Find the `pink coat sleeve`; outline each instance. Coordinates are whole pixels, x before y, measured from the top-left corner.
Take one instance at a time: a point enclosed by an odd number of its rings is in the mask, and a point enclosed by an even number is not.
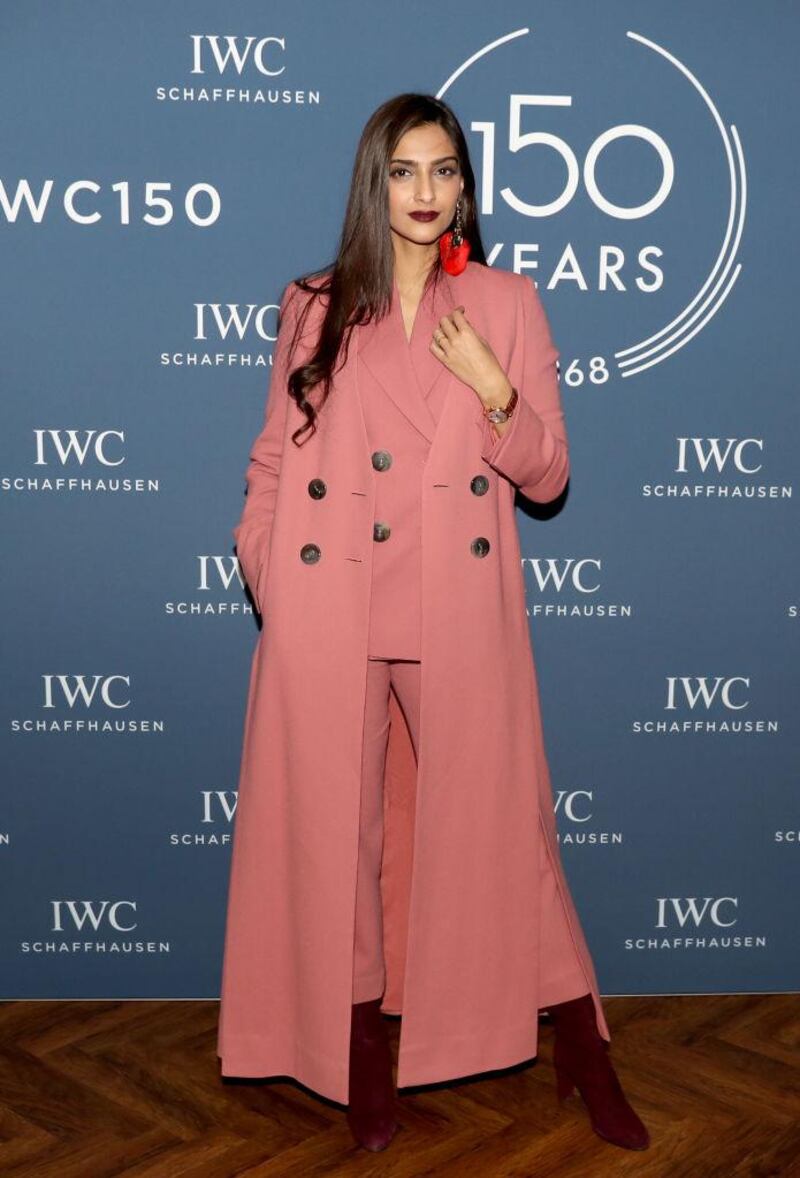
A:
[[[568,445],[556,362],[560,354],[553,341],[543,306],[532,279],[522,275],[521,285],[523,348],[523,362],[518,404],[504,433],[500,436],[489,421],[484,418],[483,429],[482,457],[495,469],[511,481],[525,497],[534,502],[546,503],[557,497],[565,487],[569,473]]]
[[[241,570],[259,607],[258,586],[266,564],[276,500],[288,404],[289,347],[294,333],[297,319],[297,294],[299,290],[294,282],[289,282],[281,298],[278,333],[273,352],[273,360],[262,430],[253,443],[246,472],[247,495],[239,522],[233,530]]]

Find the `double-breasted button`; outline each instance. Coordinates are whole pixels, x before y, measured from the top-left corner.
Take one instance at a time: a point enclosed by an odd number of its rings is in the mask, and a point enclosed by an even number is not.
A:
[[[389,526],[383,522],[375,521],[373,528],[373,539],[378,542],[385,541],[390,535],[391,530]]]
[[[308,492],[311,497],[315,499],[320,499],[325,496],[327,489],[326,483],[320,478],[313,478],[308,484]]]
[[[377,450],[371,454],[372,467],[376,470],[381,471],[386,470],[391,466],[392,460],[392,456],[387,450]]]
[[[473,477],[470,483],[470,490],[476,495],[482,495],[486,493],[489,488],[489,479],[484,475],[480,474]]]
[[[490,551],[490,542],[486,537],[480,536],[472,540],[470,547],[472,554],[478,557],[483,557]]]
[[[303,545],[300,551],[301,560],[305,563],[309,564],[316,563],[321,558],[321,551],[318,545],[314,543],[308,543]]]

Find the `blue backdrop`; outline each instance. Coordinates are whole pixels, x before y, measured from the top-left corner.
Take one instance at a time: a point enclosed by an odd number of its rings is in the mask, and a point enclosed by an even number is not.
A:
[[[570,490],[559,514],[518,509],[530,615],[564,860],[604,994],[798,990],[798,624],[796,340],[798,307],[796,9],[782,3],[524,2],[373,5],[357,2],[27,3],[5,3],[0,14],[0,217],[3,318],[0,486],[4,520],[0,961],[2,998],[217,997],[249,660],[258,629],[232,548],[250,445],[262,424],[279,295],[289,278],[333,260],[358,136],[372,109],[394,93],[416,89],[444,96],[463,122],[479,184],[482,232],[491,264],[535,277],[560,354],[572,463]]]

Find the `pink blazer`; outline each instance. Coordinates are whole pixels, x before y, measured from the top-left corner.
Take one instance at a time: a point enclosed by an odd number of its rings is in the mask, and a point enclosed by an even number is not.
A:
[[[430,338],[440,319],[452,310],[452,295],[445,276],[440,284],[426,292],[417,309],[410,341],[406,336],[397,284],[393,284],[391,308],[382,320],[359,327],[357,386],[370,450],[375,488],[375,514],[368,648],[368,657],[421,659],[422,489],[425,462],[443,410],[446,381],[441,379],[447,368],[430,352]],[[470,481],[470,493],[479,496],[489,491],[488,479],[478,471]],[[404,356],[387,382],[385,360],[387,352]],[[490,444],[489,459],[499,448],[500,437],[487,422],[486,431]]]
[[[429,290],[418,307],[410,342],[407,338],[396,284],[387,321],[362,326],[359,346],[357,383],[371,456],[375,488],[375,519],[368,647],[368,658],[421,658],[422,502],[422,478],[430,444],[429,433],[437,427],[441,411],[444,382],[438,380],[443,365],[428,350],[434,325],[445,311]],[[386,347],[390,333],[393,346],[407,350],[410,363],[403,369],[397,368],[390,394],[370,367],[370,359]],[[425,432],[417,422],[421,414],[429,419]]]

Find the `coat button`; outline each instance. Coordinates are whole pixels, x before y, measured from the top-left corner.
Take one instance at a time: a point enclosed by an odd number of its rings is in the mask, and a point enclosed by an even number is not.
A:
[[[473,477],[470,483],[471,492],[477,495],[482,495],[486,493],[489,488],[489,479],[484,475],[480,474]]]
[[[327,489],[326,483],[320,478],[313,478],[308,484],[308,492],[311,497],[315,499],[320,499],[325,496]]]
[[[390,535],[391,530],[389,526],[382,522],[375,522],[373,528],[373,540],[380,542],[381,541],[385,541]]]
[[[485,556],[490,551],[490,543],[488,539],[482,536],[480,536],[472,540],[470,547],[472,554],[479,557]]]
[[[388,451],[382,450],[377,450],[371,454],[372,465],[375,470],[382,471],[387,469],[391,466],[392,460],[392,456]]]
[[[305,563],[309,564],[316,563],[321,558],[321,551],[318,545],[314,543],[310,543],[303,545],[300,551],[301,560]]]

